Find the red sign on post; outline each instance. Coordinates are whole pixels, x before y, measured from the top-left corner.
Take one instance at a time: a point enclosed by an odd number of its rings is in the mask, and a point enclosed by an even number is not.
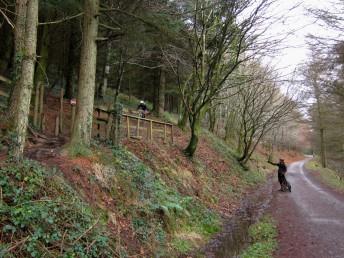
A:
[[[73,106],[75,106],[77,102],[75,98],[74,98],[70,100],[70,104]]]

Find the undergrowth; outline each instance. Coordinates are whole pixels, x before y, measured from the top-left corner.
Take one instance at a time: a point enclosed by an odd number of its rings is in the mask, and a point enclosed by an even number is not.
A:
[[[252,225],[249,229],[249,236],[251,240],[250,246],[245,250],[243,252],[240,256],[242,258],[268,258],[273,257],[273,253],[277,247],[277,230],[276,223],[271,217],[265,216],[257,223]]]
[[[131,217],[133,229],[141,242],[150,248],[152,252],[161,255],[171,255],[171,253],[178,254],[186,252],[190,249],[185,247],[186,245],[194,247],[191,241],[184,245],[179,245],[175,236],[182,232],[192,232],[205,238],[219,230],[219,220],[218,216],[193,197],[182,195],[174,189],[166,185],[164,181],[160,178],[159,174],[155,173],[132,154],[124,149],[117,148],[113,150],[113,155],[112,159],[102,156],[103,162],[108,165],[109,169],[106,176],[106,184],[113,198],[117,200],[119,212],[123,215]]]
[[[265,182],[266,178],[265,172],[261,169],[257,169],[258,165],[253,169],[248,170],[243,168],[237,160],[236,157],[236,152],[227,144],[222,140],[208,131],[204,131],[203,134],[209,139],[215,150],[222,154],[224,158],[228,161],[232,168],[231,171],[233,173],[243,180],[241,180],[242,185],[239,187],[244,188],[248,186],[253,186]]]
[[[25,160],[20,164],[5,163],[0,167],[0,188],[1,192],[0,215],[0,228],[1,232],[0,247],[0,257],[113,257],[115,254],[110,244],[110,239],[105,230],[103,219],[79,198],[75,192],[56,171],[48,171],[37,163],[29,160]]]

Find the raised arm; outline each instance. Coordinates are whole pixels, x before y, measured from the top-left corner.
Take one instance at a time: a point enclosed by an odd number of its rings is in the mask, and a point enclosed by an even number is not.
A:
[[[274,163],[268,160],[268,164],[269,163],[273,165],[278,166],[279,164],[278,163]]]

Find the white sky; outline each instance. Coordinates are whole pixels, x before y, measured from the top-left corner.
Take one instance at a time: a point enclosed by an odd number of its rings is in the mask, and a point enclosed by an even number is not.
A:
[[[311,34],[324,37],[329,36],[337,38],[341,37],[338,32],[332,31],[327,28],[320,26],[320,21],[316,22],[315,18],[310,15],[305,8],[323,8],[333,10],[333,7],[328,0],[307,0],[303,1],[299,0],[280,0],[271,8],[271,12],[276,16],[286,16],[285,20],[273,24],[267,33],[273,37],[277,35],[287,35],[288,32],[295,31],[283,41],[281,48],[274,57],[269,57],[264,60],[269,63],[270,63],[280,70],[281,74],[289,74],[293,72],[297,66],[303,63],[307,60],[308,48],[306,35]],[[293,8],[296,4],[299,7]]]

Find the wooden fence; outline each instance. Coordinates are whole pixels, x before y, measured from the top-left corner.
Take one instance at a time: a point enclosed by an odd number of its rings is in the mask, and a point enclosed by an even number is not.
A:
[[[166,143],[170,138],[170,142],[173,143],[173,124],[155,120],[144,118],[137,116],[127,114],[123,114],[121,124],[122,135],[126,135],[127,138],[131,138],[140,139],[145,138],[150,141],[153,141],[160,138]],[[109,131],[111,127],[108,122],[112,123],[110,117],[111,115],[109,111],[99,108],[95,108],[94,127],[94,132],[97,137],[109,138]],[[63,93],[61,93],[60,98],[61,100],[59,113],[56,117],[55,126],[55,135],[57,136],[62,131],[63,103]],[[0,96],[7,98],[9,97],[9,94],[1,90],[0,91]],[[73,126],[75,115],[75,108],[72,108],[72,117],[71,126]]]
[[[155,120],[144,118],[137,116],[127,114],[123,114],[121,123],[122,135],[124,134],[128,138],[142,139],[145,138],[150,141],[158,140],[159,138],[166,142],[169,140],[173,144],[173,124]],[[104,134],[106,139],[110,136],[108,131],[110,127],[109,120],[111,124],[110,116],[110,112],[99,108],[95,108],[95,116],[94,123],[96,127],[95,130],[96,137],[100,137]]]

